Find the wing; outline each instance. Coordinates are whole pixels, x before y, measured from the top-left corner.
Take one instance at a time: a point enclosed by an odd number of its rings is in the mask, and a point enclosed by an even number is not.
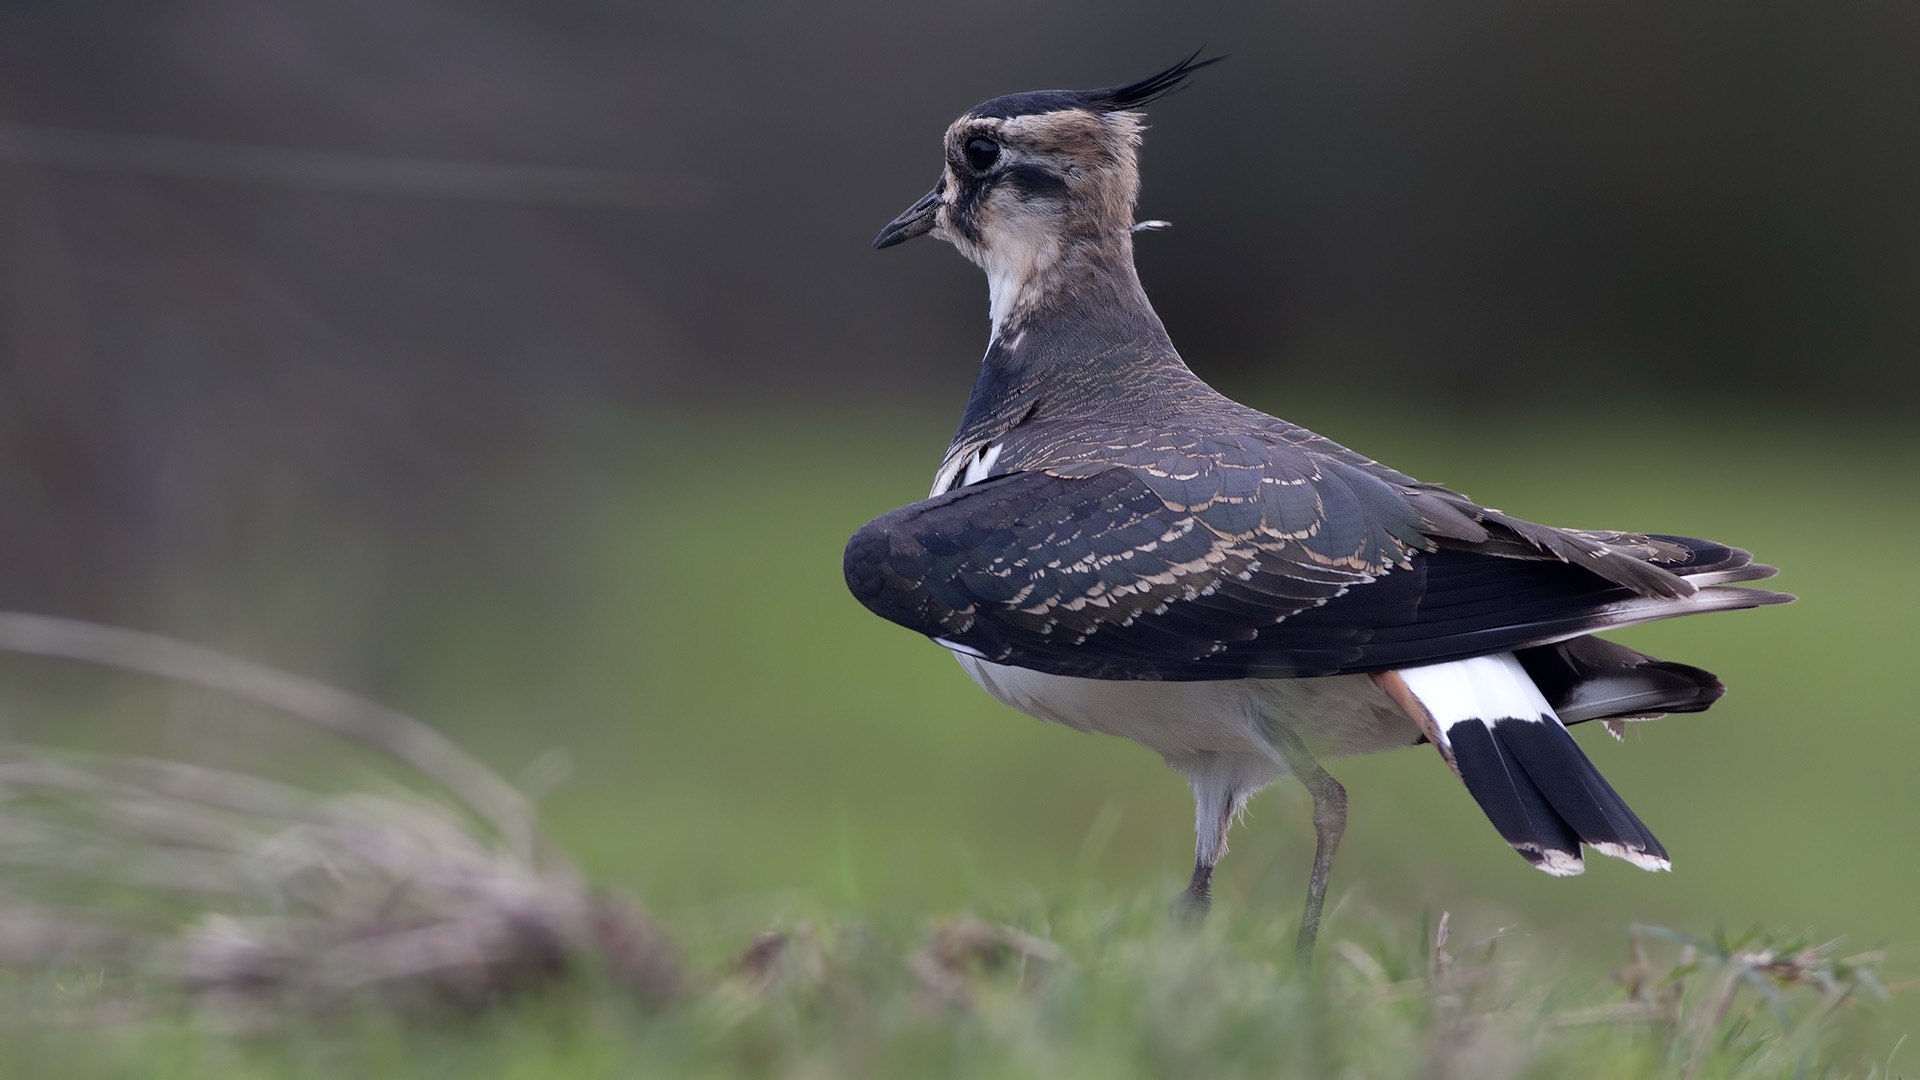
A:
[[[1685,576],[1713,585],[1770,575],[1742,552],[1702,541],[1568,533],[1522,522],[1537,531],[1569,536],[1576,560],[1498,522],[1478,534],[1424,505],[1419,494],[1346,462],[1309,454],[1275,455],[1254,463],[1179,456],[1150,466],[1075,465],[1005,475],[894,511],[865,525],[846,546],[845,571],[850,589],[872,612],[986,660],[1063,675],[1110,679],[1208,680],[1250,677],[1298,677],[1384,670],[1566,640],[1598,629],[1700,610],[1758,605],[1786,597],[1751,589],[1696,589]],[[1641,589],[1620,583],[1651,576],[1661,587]]]

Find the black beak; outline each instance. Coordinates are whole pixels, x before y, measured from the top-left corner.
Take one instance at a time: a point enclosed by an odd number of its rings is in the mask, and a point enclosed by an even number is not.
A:
[[[887,225],[874,239],[873,245],[876,250],[886,248],[925,234],[934,229],[937,210],[943,200],[945,176],[930,191]]]

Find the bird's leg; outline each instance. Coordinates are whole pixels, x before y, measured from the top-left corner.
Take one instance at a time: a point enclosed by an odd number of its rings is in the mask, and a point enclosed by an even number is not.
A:
[[[1176,920],[1197,925],[1204,920],[1211,907],[1211,879],[1213,867],[1196,857],[1189,885],[1173,902],[1173,913]]]
[[[1297,953],[1303,961],[1311,958],[1319,927],[1333,858],[1346,824],[1347,798],[1344,787],[1320,766],[1291,732],[1276,729],[1273,733],[1273,745],[1289,769],[1305,786],[1312,800],[1316,847],[1297,944]]]
[[[1196,804],[1196,856],[1188,888],[1174,901],[1173,909],[1176,918],[1196,924],[1203,921],[1211,906],[1211,880],[1214,867],[1227,850],[1227,837],[1237,806],[1244,801],[1240,794],[1209,778],[1195,776],[1192,783]]]
[[[1316,765],[1311,773],[1303,778],[1313,802],[1313,817],[1316,833],[1316,847],[1296,951],[1303,958],[1310,958],[1316,941],[1333,858],[1346,824],[1347,798],[1344,786]]]

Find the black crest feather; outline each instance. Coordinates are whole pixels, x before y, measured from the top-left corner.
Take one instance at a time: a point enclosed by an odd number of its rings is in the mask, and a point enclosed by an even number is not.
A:
[[[1077,108],[1105,112],[1112,112],[1141,108],[1181,89],[1193,72],[1225,59],[1224,55],[1196,61],[1202,50],[1197,50],[1174,65],[1145,79],[1129,84],[1087,91],[1048,90],[1017,93],[995,98],[974,107],[967,115],[973,117],[1007,119]]]
[[[1121,111],[1141,108],[1181,89],[1195,71],[1226,59],[1225,54],[1202,60],[1196,60],[1205,47],[1201,47],[1172,66],[1145,79],[1125,85],[1084,92],[1082,96],[1087,106],[1102,111]]]

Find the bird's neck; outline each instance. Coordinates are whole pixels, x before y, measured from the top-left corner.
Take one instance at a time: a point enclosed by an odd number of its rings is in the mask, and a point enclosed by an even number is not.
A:
[[[1184,365],[1142,287],[1133,263],[1130,236],[1100,244],[1041,241],[1028,245],[997,245],[993,256],[980,261],[988,276],[994,329],[957,436],[955,444],[992,438],[1023,422],[1097,417],[1123,400],[1135,414],[1210,390]]]

